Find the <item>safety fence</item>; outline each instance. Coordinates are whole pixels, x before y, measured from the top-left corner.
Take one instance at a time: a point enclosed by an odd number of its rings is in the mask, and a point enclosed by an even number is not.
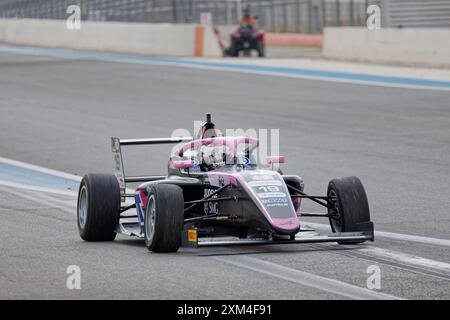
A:
[[[80,5],[83,20],[98,21],[149,22],[156,23],[193,23],[200,22],[200,14],[206,12],[210,13],[214,24],[219,25],[227,25],[236,24],[241,13],[242,0],[0,0],[0,17],[11,18],[64,19],[68,18],[67,9],[69,5]],[[274,32],[293,32],[320,33],[325,26],[364,26],[366,19],[366,7],[371,4],[380,4],[382,0],[252,0],[252,13],[258,17],[258,25],[266,30]]]

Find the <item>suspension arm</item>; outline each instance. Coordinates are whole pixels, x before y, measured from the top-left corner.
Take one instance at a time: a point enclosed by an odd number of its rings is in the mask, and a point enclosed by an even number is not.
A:
[[[119,212],[122,213],[130,209],[135,208],[136,208],[136,203],[133,203],[133,204],[123,207],[121,207]]]
[[[329,197],[318,197],[310,196],[303,192],[299,189],[287,184],[287,187],[296,192],[303,198],[307,198],[327,208],[331,208],[330,207],[328,203]],[[293,195],[290,197],[294,197],[297,195]],[[322,199],[326,201],[326,202],[321,201]]]

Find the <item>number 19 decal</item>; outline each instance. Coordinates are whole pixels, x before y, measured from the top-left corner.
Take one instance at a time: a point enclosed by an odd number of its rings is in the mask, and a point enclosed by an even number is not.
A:
[[[280,192],[280,188],[277,186],[260,186],[258,189],[265,193],[270,192]]]

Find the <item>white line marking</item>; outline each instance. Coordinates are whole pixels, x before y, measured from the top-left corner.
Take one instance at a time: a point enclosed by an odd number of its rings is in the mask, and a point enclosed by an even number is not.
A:
[[[53,203],[54,207],[59,208],[63,207],[76,208],[77,204],[77,200],[78,192],[66,191],[58,189],[49,188],[32,186],[26,185],[0,180],[0,186],[9,187],[7,188],[0,188],[0,190],[10,191],[16,195],[22,196],[24,194],[18,191],[21,190],[25,190],[35,192],[41,192],[38,197],[27,193],[29,200],[40,199],[38,200],[46,199],[47,202],[44,201],[44,203]],[[73,199],[63,200],[54,198],[44,194],[45,193],[50,194],[54,194],[66,196],[69,196]],[[134,202],[128,199],[122,204],[126,205],[130,205],[134,203]],[[135,191],[127,188],[127,192],[132,193]],[[74,210],[72,213],[76,213]]]
[[[77,191],[68,191],[57,189],[42,187],[17,183],[12,182],[3,180],[0,180],[0,185],[17,189],[27,190],[55,194],[77,197]]]
[[[378,237],[396,240],[408,241],[413,242],[434,245],[446,246],[449,247],[450,245],[450,240],[446,239],[436,238],[421,236],[411,235],[396,233],[380,231],[375,231],[375,238]],[[306,226],[309,226],[315,229],[322,230],[330,230],[330,226],[326,224],[316,223],[306,221],[302,223]]]
[[[74,210],[77,206],[77,201],[76,199],[68,200],[63,200],[52,197],[48,195],[42,193],[36,196],[40,197],[43,200],[58,206],[64,206],[68,208],[73,208],[72,211],[74,213],[76,213],[76,210]]]
[[[420,236],[411,235],[396,233],[380,231],[375,231],[375,237],[389,238],[390,239],[406,241],[417,242],[426,244],[437,245],[446,246],[450,246],[450,240],[444,239],[435,238]]]
[[[353,299],[364,300],[368,299],[373,300],[397,300],[402,298],[380,292],[367,289],[336,280],[320,276],[310,273],[290,268],[269,262],[242,255],[231,255],[227,256],[221,256],[212,258],[223,262],[228,263],[236,266],[285,280],[291,282],[310,287],[349,298]]]
[[[65,178],[76,181],[81,181],[82,177],[76,175],[63,172],[31,164],[6,158],[0,157],[0,162],[19,167],[51,175],[60,177]]]
[[[357,247],[347,252],[347,250],[339,250],[333,251],[334,253],[352,256],[353,257],[359,257],[352,255],[353,252],[362,254],[362,256],[383,258],[391,261],[399,263],[398,268],[403,269],[401,265],[415,266],[421,268],[432,269],[450,274],[450,264],[448,263],[430,259],[401,252],[395,251],[366,244],[366,245]],[[327,243],[322,243],[319,247],[342,248],[340,245]],[[390,265],[392,267],[396,267],[391,265]],[[427,275],[429,274],[421,273]]]
[[[371,255],[390,259],[399,262],[411,265],[415,265],[427,268],[435,269],[440,270],[446,272],[450,272],[450,264],[417,256],[395,251],[390,250],[371,246],[366,248],[357,249],[356,251]]]
[[[17,211],[25,212],[34,210],[53,209],[55,207],[46,205],[47,206],[40,206],[32,205],[34,206],[15,208],[0,208],[0,212],[4,212]]]
[[[74,214],[74,209],[69,209],[66,205],[62,205],[42,199],[36,196],[32,196],[31,194],[26,194],[22,192],[13,190],[12,188],[0,187],[0,190],[14,195],[20,197],[24,198],[28,200],[33,201],[46,206],[50,206],[56,209],[58,209],[67,213]]]

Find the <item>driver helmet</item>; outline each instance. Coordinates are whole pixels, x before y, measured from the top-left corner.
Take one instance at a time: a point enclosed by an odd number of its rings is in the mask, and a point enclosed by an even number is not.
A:
[[[204,146],[200,149],[201,161],[203,168],[207,171],[213,170],[218,167],[224,166],[226,163],[226,152],[223,146]]]

